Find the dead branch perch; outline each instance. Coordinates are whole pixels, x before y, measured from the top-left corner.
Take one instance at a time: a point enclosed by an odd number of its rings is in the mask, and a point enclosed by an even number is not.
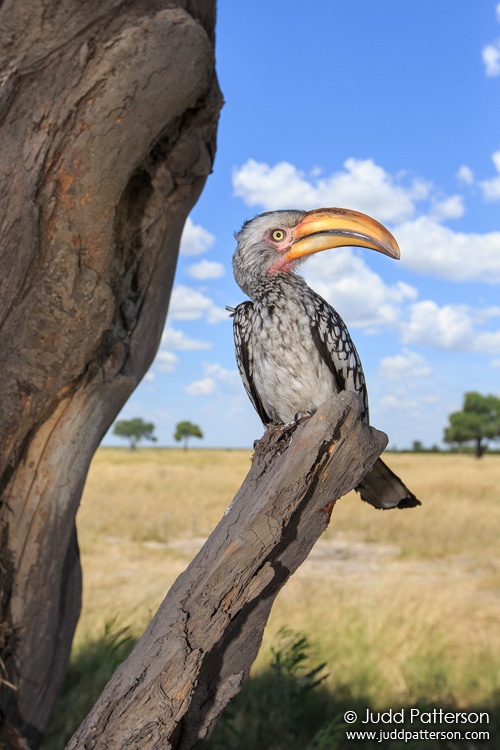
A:
[[[356,486],[388,443],[385,435],[367,426],[360,418],[360,406],[356,394],[345,392],[322,405],[314,417],[300,424],[293,433],[271,426],[258,446],[249,473],[227,512],[187,570],[177,579],[134,651],[113,676],[88,717],[67,746],[67,750],[144,750],[190,750],[204,748],[215,722],[232,696],[237,693],[257,654],[271,607],[279,590],[307,556],[318,537],[328,525],[335,500]]]

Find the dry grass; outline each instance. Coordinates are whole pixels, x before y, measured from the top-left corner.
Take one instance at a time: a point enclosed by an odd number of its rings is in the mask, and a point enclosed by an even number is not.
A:
[[[141,632],[165,595],[168,588],[185,567],[219,520],[249,468],[250,454],[242,451],[142,449],[134,452],[123,449],[99,449],[92,463],[77,520],[84,573],[84,608],[76,639],[94,637],[103,632],[105,624],[118,613],[120,624],[131,624],[135,633]]]
[[[332,524],[307,561],[286,586],[275,605],[255,669],[262,669],[267,661],[270,646],[282,625],[306,633],[328,665],[330,689],[366,699],[373,707],[438,701],[465,706],[491,705],[500,692],[500,616],[498,535],[500,527],[500,456],[488,456],[481,460],[455,455],[390,454],[386,459],[423,501],[423,507],[412,511],[377,512],[353,496],[340,500],[332,516]],[[85,582],[83,615],[77,632],[77,645],[102,633],[105,622],[118,615],[120,625],[131,625],[134,633],[139,634],[173,582],[222,515],[249,468],[250,452],[240,451],[143,449],[133,453],[123,449],[100,449],[92,465],[78,518]]]
[[[374,513],[369,506],[350,501],[350,496],[339,503],[332,526],[326,534],[345,533],[357,536],[366,541],[397,543],[404,555],[420,558],[434,559],[454,555],[472,556],[485,561],[498,555],[498,538],[500,527],[500,455],[487,456],[480,461],[465,455],[408,454],[389,454],[385,459],[423,501],[423,506],[412,512]]]

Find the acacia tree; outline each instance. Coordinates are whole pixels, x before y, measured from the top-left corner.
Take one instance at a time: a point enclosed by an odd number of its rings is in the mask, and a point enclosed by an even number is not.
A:
[[[7,0],[0,4],[0,67],[2,74],[0,97],[0,438],[0,746],[14,747],[14,735],[36,748],[65,672],[81,602],[81,574],[74,518],[93,451],[152,362],[161,337],[183,225],[211,170],[221,98],[214,71],[215,0],[102,0],[98,3],[63,0]]]
[[[463,410],[452,413],[449,417],[450,425],[445,429],[444,441],[451,444],[468,444],[472,443],[475,447],[475,454],[478,459],[484,454],[489,440],[500,440],[500,398],[493,395],[484,396],[476,392],[467,392],[464,397],[464,403]]]
[[[189,439],[192,437],[203,438],[203,434],[199,426],[189,421],[181,421],[176,426],[176,430],[174,434],[174,438],[177,442],[184,441],[184,450],[187,450]]]
[[[144,439],[154,442],[158,439],[153,435],[155,428],[155,424],[146,422],[141,418],[134,418],[129,420],[121,420],[116,422],[113,429],[113,434],[129,441],[130,449],[135,450],[139,442]]]

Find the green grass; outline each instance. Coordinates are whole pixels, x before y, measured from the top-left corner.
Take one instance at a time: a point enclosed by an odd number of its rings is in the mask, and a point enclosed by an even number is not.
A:
[[[360,722],[374,707],[373,700],[349,680],[332,689],[328,684],[327,663],[320,661],[318,651],[306,636],[285,628],[279,632],[266,667],[249,678],[221,716],[209,743],[208,750],[350,750],[355,747],[371,750],[382,747],[392,750],[401,750],[405,747],[426,748],[430,750],[496,750],[500,744],[500,693],[485,706],[474,707],[479,711],[487,710],[492,723],[478,727],[490,731],[489,741],[475,742],[440,740],[404,744],[401,739],[385,740],[382,745],[378,739],[353,742],[346,737],[346,730],[361,729],[414,731],[426,725],[410,723],[407,710],[404,724],[363,726]],[[67,742],[91,708],[112,673],[131,650],[135,640],[127,629],[117,629],[110,622],[101,637],[87,642],[85,647],[75,651],[67,677],[43,745],[43,750],[63,750]],[[426,662],[427,670],[418,674],[425,679],[424,692],[438,682],[447,683],[447,670],[442,665]],[[451,700],[435,703],[421,697],[411,705],[430,712],[434,708],[457,712],[460,708]],[[359,720],[351,726],[343,718],[345,712],[355,710]],[[368,666],[366,675],[370,683],[377,675]],[[434,725],[430,729],[452,729],[465,727]],[[390,707],[396,711],[402,708],[395,702]],[[382,705],[379,710],[390,708]]]
[[[57,704],[45,735],[43,747],[49,750],[64,750],[67,743],[96,701],[112,674],[131,651],[136,640],[131,634],[129,628],[117,628],[115,622],[111,621],[106,624],[101,637],[91,638],[77,646],[73,651],[69,668]]]

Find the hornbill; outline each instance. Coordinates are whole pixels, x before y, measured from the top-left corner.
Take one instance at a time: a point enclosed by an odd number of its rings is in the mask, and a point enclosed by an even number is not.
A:
[[[265,426],[272,423],[292,424],[303,416],[313,414],[319,405],[341,390],[351,390],[361,395],[364,419],[368,422],[368,398],[361,362],[346,326],[339,314],[307,285],[296,269],[305,256],[327,249],[343,246],[359,246],[375,250],[397,259],[400,255],[398,245],[388,230],[372,218],[355,211],[337,208],[322,208],[306,212],[301,210],[282,210],[264,213],[246,222],[235,236],[238,244],[233,258],[233,271],[237,283],[250,299],[229,310],[232,314],[237,363],[247,394]],[[380,458],[356,489],[363,499],[377,508],[411,507],[421,504],[414,495]]]

